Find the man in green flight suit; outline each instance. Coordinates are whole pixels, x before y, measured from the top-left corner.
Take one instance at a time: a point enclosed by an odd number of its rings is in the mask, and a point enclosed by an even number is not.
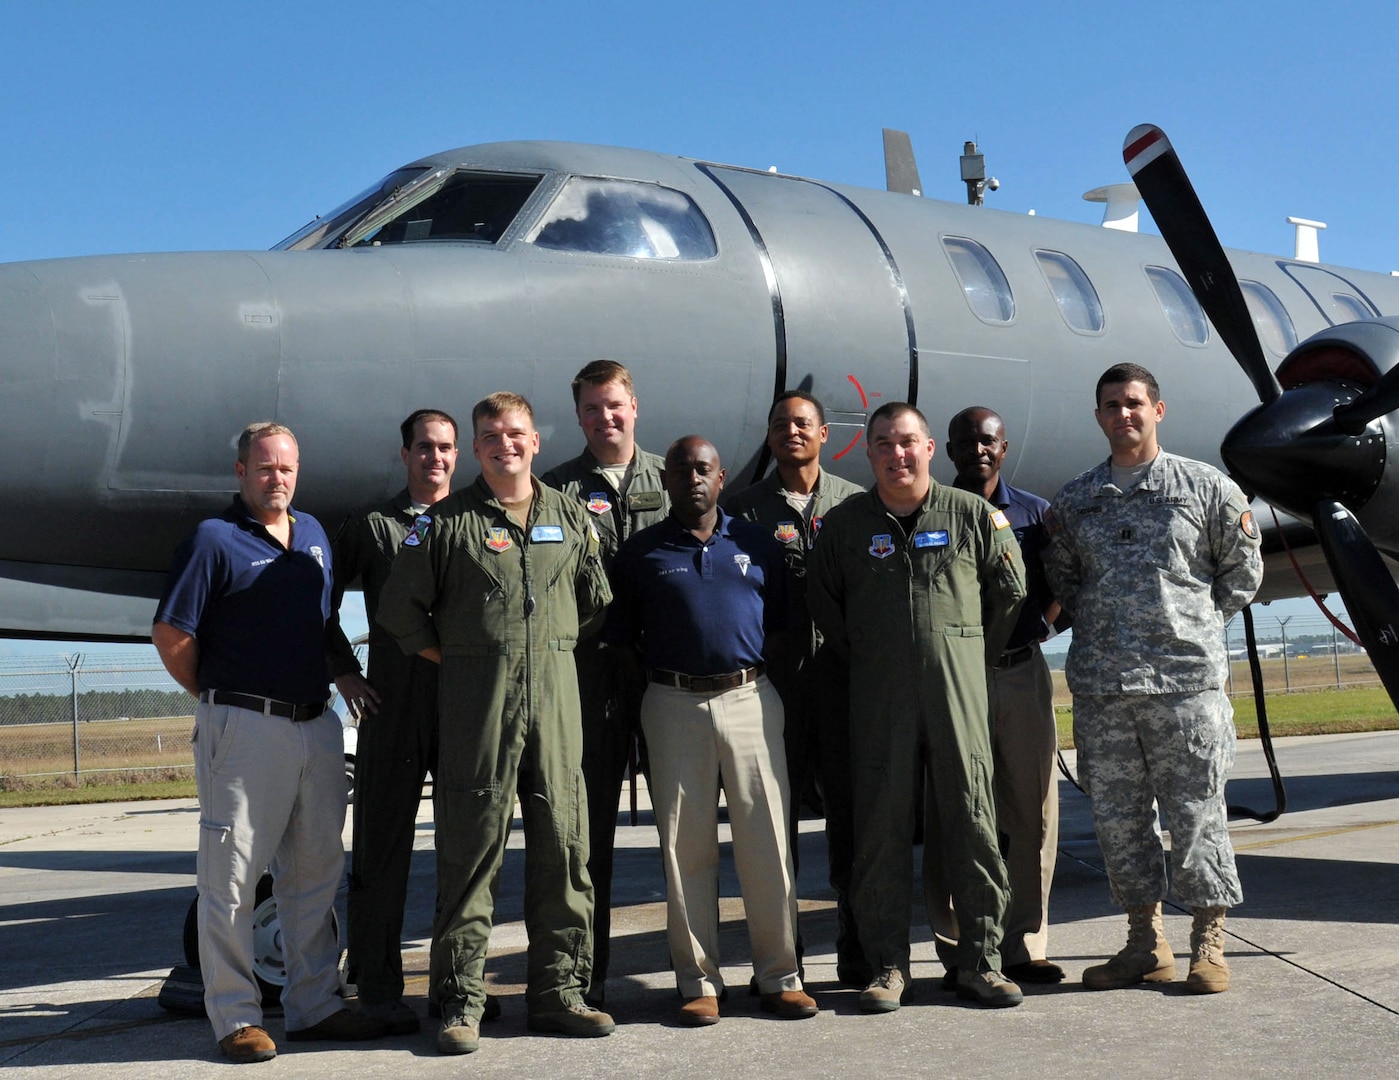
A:
[[[434,929],[431,967],[443,1020],[436,1041],[441,1053],[469,1053],[479,1046],[479,1022],[485,1002],[484,965],[493,916],[495,883],[502,864],[518,791],[525,826],[526,925],[529,937],[526,1001],[529,1029],[585,1037],[611,1034],[613,1019],[583,1003],[590,981],[592,887],[587,871],[587,814],[581,773],[582,733],[573,653],[582,625],[596,621],[611,596],[599,556],[599,539],[583,507],[535,481],[529,470],[540,445],[531,406],[521,395],[502,392],[485,398],[473,408],[473,450],[482,476],[420,516],[399,552],[380,601],[379,621],[404,649],[440,663],[436,844],[440,909]]]
[[[864,489],[821,468],[821,449],[829,436],[823,406],[809,391],[794,388],[779,395],[769,411],[767,444],[776,466],[773,472],[725,502],[727,512],[765,525],[783,547],[790,607],[788,647],[769,666],[770,677],[783,699],[785,715],[784,744],[791,791],[790,842],[794,863],[798,865],[799,811],[803,793],[813,774],[820,780],[825,813],[829,880],[837,896],[837,975],[841,982],[862,988],[871,980],[849,903],[853,834],[848,725],[848,673],[844,661],[827,648],[813,627],[806,603],[807,559],[830,509]]]
[[[400,427],[407,486],[391,499],[359,509],[347,518],[333,540],[334,614],[326,627],[326,644],[337,689],[359,722],[347,928],[351,975],[363,1010],[385,1022],[391,1035],[418,1031],[419,1018],[402,1000],[404,982],[400,947],[416,820],[425,774],[437,768],[437,666],[418,656],[407,656],[375,621],[381,594],[396,554],[418,515],[448,495],[458,453],[457,423],[448,413],[421,408],[405,419]],[[369,624],[369,676],[366,680],[352,646],[341,627],[337,613],[346,587],[359,581]]]
[[[635,532],[665,519],[669,505],[662,478],[663,459],[635,445],[637,402],[632,376],[625,365],[601,358],[585,365],[571,383],[576,412],[587,445],[581,454],[544,474],[540,480],[585,506],[601,538],[603,564],[609,574],[619,546]],[[620,796],[634,738],[639,731],[640,696],[616,671],[615,650],[602,648],[597,635],[581,640],[575,654],[582,710],[584,777],[587,789],[589,824],[589,873],[595,892],[593,919],[593,972],[588,1003],[602,1007],[610,958],[610,920],[614,850]]]
[[[807,598],[811,615],[828,642],[849,656],[851,669],[851,747],[855,816],[852,906],[873,978],[858,999],[862,1012],[892,1012],[909,997],[909,914],[912,898],[911,848],[915,793],[925,774],[939,811],[940,835],[925,837],[926,849],[938,844],[960,922],[958,994],[987,1006],[1019,1005],[1020,989],[1000,972],[999,945],[1008,892],[1005,867],[999,851],[992,790],[992,759],[985,664],[1003,649],[1026,593],[1024,568],[1012,528],[1004,514],[979,496],[935,483],[928,472],[935,445],[922,412],[898,401],[876,409],[867,423],[867,454],[875,475],[875,487],[828,512],[809,567]]]

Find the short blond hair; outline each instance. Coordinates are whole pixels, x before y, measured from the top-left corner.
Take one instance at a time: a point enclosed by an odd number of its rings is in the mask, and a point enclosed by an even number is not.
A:
[[[486,418],[494,419],[512,412],[519,412],[527,415],[532,428],[534,424],[534,414],[531,404],[523,395],[509,391],[500,391],[491,394],[476,403],[472,410],[472,429],[474,438],[479,421]]]
[[[244,465],[248,463],[251,444],[256,440],[278,435],[286,435],[299,447],[294,433],[287,426],[271,421],[259,421],[247,425],[240,434],[238,442],[237,460]]]

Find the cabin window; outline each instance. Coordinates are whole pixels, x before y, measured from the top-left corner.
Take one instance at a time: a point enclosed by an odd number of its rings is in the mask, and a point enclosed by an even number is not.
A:
[[[1208,341],[1208,324],[1205,313],[1181,276],[1175,271],[1160,266],[1146,266],[1145,272],[1154,290],[1163,312],[1174,334],[1183,344],[1200,346]]]
[[[1297,337],[1294,325],[1286,309],[1273,291],[1261,283],[1248,280],[1240,280],[1239,284],[1252,317],[1257,334],[1264,346],[1278,356],[1286,356],[1297,346]]]
[[[400,199],[372,214],[346,234],[341,246],[358,247],[436,241],[494,244],[505,233],[543,177],[536,174],[525,175],[463,169],[441,171],[428,180],[405,190]]]
[[[1034,253],[1042,274],[1058,306],[1061,316],[1070,328],[1083,333],[1100,333],[1104,325],[1103,311],[1098,295],[1084,271],[1070,256],[1057,251],[1037,250]]]
[[[989,323],[1009,323],[1015,315],[1014,300],[1008,281],[994,258],[987,249],[977,242],[968,238],[948,236],[941,239],[972,312],[980,319]]]
[[[697,205],[684,193],[654,184],[571,176],[526,240],[542,248],[659,260],[702,260],[716,257],[717,249],[712,229]]]

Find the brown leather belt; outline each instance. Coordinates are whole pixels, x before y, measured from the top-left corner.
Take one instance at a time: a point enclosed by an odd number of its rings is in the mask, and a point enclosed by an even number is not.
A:
[[[200,696],[202,700],[212,705],[223,705],[246,709],[266,715],[282,717],[298,723],[317,719],[325,712],[327,703],[295,704],[274,699],[220,690],[206,690]]]
[[[765,672],[765,665],[760,664],[737,672],[707,676],[695,676],[658,669],[649,670],[649,681],[691,692],[717,692],[732,689],[753,682]]]
[[[1035,644],[1030,644],[1017,649],[1003,652],[993,666],[998,669],[1014,667],[1029,660],[1034,656],[1036,649]]]

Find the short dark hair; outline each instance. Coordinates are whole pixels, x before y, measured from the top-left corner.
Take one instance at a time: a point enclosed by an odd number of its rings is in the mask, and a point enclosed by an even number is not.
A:
[[[534,412],[529,402],[523,395],[508,391],[498,391],[476,403],[472,411],[472,429],[474,438],[478,421],[483,418],[496,418],[510,412],[522,412],[528,417],[532,426],[534,422]]]
[[[1099,377],[1095,390],[1095,410],[1101,405],[1101,392],[1104,385],[1134,382],[1142,382],[1147,389],[1149,400],[1153,405],[1160,401],[1160,389],[1157,381],[1153,374],[1143,366],[1132,363],[1120,363],[1112,366]]]
[[[818,417],[818,423],[823,426],[826,424],[824,409],[821,402],[809,391],[798,388],[785,391],[777,396],[774,400],[768,414],[768,421],[770,425],[777,407],[786,401],[795,399],[810,403],[814,408]]]
[[[416,426],[420,423],[434,421],[438,421],[448,424],[452,429],[454,443],[458,441],[459,435],[458,425],[454,418],[441,410],[431,409],[418,409],[412,413],[401,423],[400,427],[403,449],[411,449]]]
[[[599,359],[590,362],[579,371],[572,381],[571,388],[575,407],[577,407],[584,386],[602,387],[613,381],[620,383],[629,397],[636,397],[632,376],[627,368],[619,362],[608,359]]]
[[[985,414],[987,418],[994,418],[1004,430],[1004,419],[994,410],[986,406],[974,405],[961,410],[952,417],[948,424],[948,437],[950,441],[953,437],[953,429],[960,423],[973,424],[973,417],[979,414]]]
[[[910,403],[898,401],[884,403],[869,416],[866,426],[866,435],[867,439],[876,421],[887,419],[893,421],[905,414],[913,414],[917,419],[924,435],[931,437],[929,425],[925,415],[918,409]]]

